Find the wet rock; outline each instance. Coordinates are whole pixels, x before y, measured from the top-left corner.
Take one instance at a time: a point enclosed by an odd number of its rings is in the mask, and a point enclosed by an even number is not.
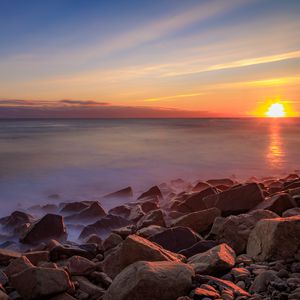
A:
[[[150,237],[149,240],[156,243],[163,247],[163,248],[173,252],[179,252],[179,251],[190,247],[202,239],[199,235],[187,227],[172,227]]]
[[[249,237],[247,248],[247,254],[255,259],[260,261],[269,260],[275,260],[282,259],[293,258],[299,248],[300,244],[300,216],[295,216],[293,217],[284,218],[266,219],[262,220],[258,222]]]
[[[216,218],[211,230],[209,237],[215,239],[219,243],[226,243],[234,249],[237,254],[245,253],[247,245],[248,240],[250,233],[255,226],[258,221],[263,219],[270,218],[275,218],[279,216],[271,211],[263,210],[256,210],[246,214],[242,214],[235,216],[231,216],[224,218],[220,217]]]
[[[255,207],[264,200],[263,192],[260,186],[256,183],[250,183],[246,184],[233,187],[230,189],[220,193],[216,195],[212,195],[204,198],[203,200],[205,204],[208,208],[212,207],[216,207],[221,210],[223,216],[227,216],[233,214],[238,214],[247,212]]]
[[[83,239],[92,234],[96,234],[101,236],[106,235],[114,229],[116,229],[131,224],[131,222],[119,216],[107,215],[107,216],[92,224],[85,227],[82,231],[79,238]]]
[[[68,262],[67,266],[71,275],[80,275],[85,276],[91,274],[96,268],[96,264],[93,262],[83,257],[79,256],[72,256],[68,261]]]
[[[77,214],[66,217],[65,218],[66,221],[74,221],[78,220],[82,221],[93,220],[107,216],[104,210],[98,202],[94,202],[88,207],[78,213]]]
[[[270,198],[268,198],[259,204],[256,208],[257,209],[262,209],[272,211],[281,216],[283,212],[287,210],[288,209],[296,207],[296,203],[292,197],[287,193],[280,193],[275,195]]]
[[[199,192],[204,190],[212,186],[206,182],[199,181],[192,189],[193,192]]]
[[[150,236],[155,235],[162,232],[166,230],[166,228],[161,226],[155,225],[151,225],[140,229],[136,232],[136,234],[141,236],[145,238],[149,238]]]
[[[134,225],[129,225],[127,226],[126,226],[119,228],[110,230],[112,231],[110,232],[115,233],[119,235],[124,239],[128,236],[132,234],[135,234],[136,232],[136,226]]]
[[[164,249],[157,245],[143,238],[136,235],[131,235],[124,239],[126,240],[114,249],[116,250],[112,252],[107,256],[106,256],[103,262],[104,272],[113,278],[119,273],[126,267],[134,262],[143,260],[148,261],[174,261],[179,262],[185,258],[181,255],[176,254]]]
[[[235,266],[235,260],[236,256],[234,250],[226,244],[221,244],[203,253],[197,254],[189,258],[187,262],[193,267],[196,273],[201,274],[219,274],[229,270]]]
[[[163,213],[162,210],[158,209],[156,210],[154,210],[144,215],[137,223],[137,228],[139,229],[152,225],[156,225],[164,227],[166,226]]]
[[[53,239],[61,239],[66,237],[66,229],[64,223],[63,217],[59,215],[52,214],[48,214],[30,226],[24,235],[20,237],[20,242],[27,244],[37,244],[43,241]]]
[[[190,247],[179,251],[179,254],[181,254],[187,257],[190,257],[196,254],[205,252],[210,249],[218,245],[216,241],[210,240],[201,240],[199,241]]]
[[[143,211],[143,212],[147,213],[152,211],[160,209],[159,208],[159,206],[157,201],[149,200],[150,201],[145,201],[140,203],[141,207]]]
[[[104,300],[131,300],[136,299],[151,300],[155,299],[166,300],[173,300],[186,294],[189,290],[192,284],[192,277],[194,273],[191,267],[185,264],[176,262],[147,262],[141,261],[133,264],[124,269],[113,281],[104,297]]]
[[[220,210],[216,208],[212,208],[204,210],[198,212],[190,213],[179,218],[174,220],[172,223],[172,226],[179,226],[188,227],[195,231],[195,232],[200,233],[207,231],[211,226],[216,218],[221,215],[220,214]]]
[[[233,268],[230,273],[233,277],[236,283],[237,282],[243,280],[244,280],[248,279],[251,275],[250,271],[248,269],[244,268]]]
[[[21,257],[21,254],[18,252],[17,252],[10,250],[4,249],[0,249],[0,265],[4,265],[5,266],[9,264],[11,260],[17,258]]]
[[[72,288],[72,284],[66,272],[60,269],[47,268],[43,268],[33,267],[16,274],[11,277],[11,284],[24,299],[40,299],[47,296],[64,292]]]

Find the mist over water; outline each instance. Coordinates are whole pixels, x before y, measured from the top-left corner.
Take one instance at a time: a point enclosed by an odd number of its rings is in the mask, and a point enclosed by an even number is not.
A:
[[[242,179],[254,176],[283,175],[300,168],[300,119],[149,119],[67,120],[4,120],[0,121],[0,190],[1,216],[17,207],[24,208],[35,204],[82,200],[98,200],[105,194],[130,185],[137,194],[151,186],[180,177],[191,181],[219,177],[236,177]],[[102,205],[107,209],[118,204],[107,201]],[[53,194],[61,195],[59,201],[48,197]]]

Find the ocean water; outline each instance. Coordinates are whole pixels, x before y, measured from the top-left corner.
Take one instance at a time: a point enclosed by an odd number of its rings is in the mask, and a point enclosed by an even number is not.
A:
[[[50,120],[0,120],[0,192],[1,214],[17,207],[25,207],[33,204],[55,202],[49,195],[60,194],[60,201],[91,200],[99,199],[103,195],[129,185],[133,187],[136,194],[153,185],[181,177],[190,181],[220,177],[234,177],[245,179],[251,176],[267,176],[272,175],[281,176],[300,169],[300,119],[294,119],[127,119],[83,120],[54,119]],[[108,202],[104,206],[111,206]]]

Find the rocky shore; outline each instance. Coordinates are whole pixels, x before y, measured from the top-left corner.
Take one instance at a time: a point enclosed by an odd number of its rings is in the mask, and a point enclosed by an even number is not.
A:
[[[13,299],[86,300],[175,300],[208,299],[240,300],[245,299],[258,300],[263,299],[296,300],[300,298],[300,175],[295,173],[283,178],[252,178],[245,183],[226,178],[190,183],[180,179],[154,186],[137,197],[133,196],[131,186],[100,198],[99,201],[60,202],[59,195],[52,195],[50,205],[35,206],[22,211],[16,211],[1,219],[0,254],[0,300]],[[117,200],[123,203],[106,212],[100,203],[104,201],[113,201]],[[76,229],[78,233],[76,241],[70,239],[69,233]]]

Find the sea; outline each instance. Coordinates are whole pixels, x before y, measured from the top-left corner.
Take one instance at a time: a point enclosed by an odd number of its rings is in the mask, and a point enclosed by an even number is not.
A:
[[[292,119],[269,119],[265,118],[235,119],[212,119],[52,119],[0,120],[0,195],[1,215],[18,208],[24,208],[35,204],[84,200],[96,200],[109,193],[131,185],[136,195],[153,185],[180,178],[193,182],[200,180],[229,177],[244,180],[253,176],[259,177],[276,176],[281,177],[300,170],[300,120],[296,118]],[[110,208],[110,203],[104,203],[105,208]]]

